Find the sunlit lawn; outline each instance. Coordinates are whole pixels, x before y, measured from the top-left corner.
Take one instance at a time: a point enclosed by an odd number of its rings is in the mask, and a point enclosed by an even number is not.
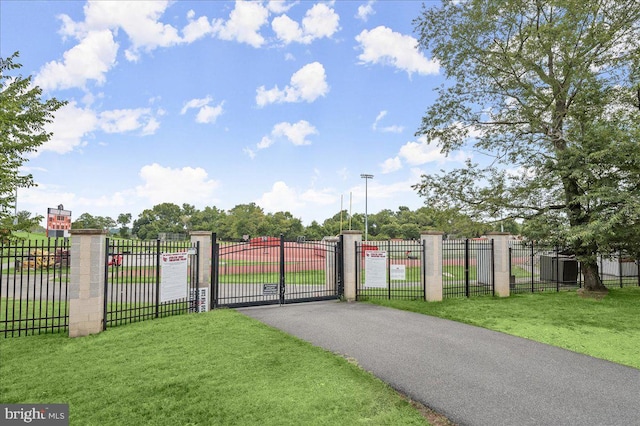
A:
[[[276,425],[427,424],[425,419],[405,400],[383,383],[347,360],[280,332],[231,310],[222,309],[202,314],[184,315],[115,327],[99,335],[74,339],[59,334],[0,339],[0,397],[2,403],[69,403],[71,425]]]

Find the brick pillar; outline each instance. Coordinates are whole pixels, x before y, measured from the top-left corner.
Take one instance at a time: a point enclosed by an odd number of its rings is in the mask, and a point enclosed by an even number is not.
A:
[[[69,337],[79,337],[99,333],[103,330],[104,324],[105,261],[106,255],[106,231],[93,229],[71,230],[70,269],[69,298]]]
[[[344,267],[343,271],[344,291],[344,298],[348,301],[355,301],[357,284],[356,279],[356,256],[355,243],[362,241],[362,231],[348,231],[343,231],[343,263]]]
[[[195,244],[199,242],[199,248],[200,252],[198,253],[199,265],[198,285],[200,288],[209,287],[211,283],[211,254],[213,241],[212,240],[212,233],[208,231],[192,231],[190,234],[191,243]]]
[[[421,240],[423,241],[425,253],[424,252],[425,271],[424,278],[425,296],[427,301],[442,301],[443,297],[442,260],[442,243],[444,233],[439,231],[426,231],[421,233]]]
[[[488,238],[493,239],[494,243],[494,291],[496,296],[503,297],[510,297],[510,284],[509,265],[510,261],[509,256],[509,233],[494,232],[490,232],[486,234]]]

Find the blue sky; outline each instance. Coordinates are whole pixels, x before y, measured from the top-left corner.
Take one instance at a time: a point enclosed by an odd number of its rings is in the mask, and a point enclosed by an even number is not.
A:
[[[288,211],[308,225],[313,220],[322,221],[343,209],[364,213],[365,183],[362,172],[375,175],[368,183],[368,213],[405,206],[416,209],[424,204],[412,187],[422,174],[458,166],[472,153],[460,152],[445,158],[434,145],[414,136],[424,112],[435,99],[434,89],[444,82],[443,73],[427,52],[419,51],[412,21],[421,14],[422,1],[210,1],[0,1],[0,56],[6,57],[19,50],[22,75],[31,75],[47,96],[69,101],[49,128],[55,136],[30,157],[24,171],[32,173],[39,187],[19,190],[18,209],[45,215],[47,208],[62,204],[77,217],[83,213],[117,218],[118,213],[132,213],[134,220],[142,210],[163,202],[190,203],[201,209],[211,205],[226,210],[253,201],[268,212]]]

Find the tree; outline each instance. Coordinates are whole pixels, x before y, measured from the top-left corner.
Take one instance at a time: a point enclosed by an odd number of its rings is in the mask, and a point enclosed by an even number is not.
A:
[[[0,165],[0,221],[4,233],[10,234],[14,227],[14,221],[6,218],[11,216],[12,209],[15,205],[17,189],[30,187],[35,185],[31,174],[20,174],[20,167],[27,161],[26,154],[34,151],[51,138],[52,133],[45,131],[44,126],[53,121],[55,111],[66,103],[53,98],[45,101],[41,99],[42,91],[38,86],[32,86],[31,77],[24,78],[19,75],[7,75],[13,71],[18,69],[22,66],[15,62],[19,55],[17,52],[5,59],[0,58]]]
[[[203,211],[194,211],[190,218],[191,229],[194,230],[216,232],[219,238],[225,239],[228,237],[224,235],[224,230],[222,224],[226,216],[225,212],[215,207],[206,206]]]
[[[111,217],[93,216],[88,213],[82,213],[76,220],[72,222],[72,229],[97,229],[108,230],[115,227],[116,223]]]
[[[16,218],[9,216],[2,217],[0,220],[0,244],[8,244],[10,241],[22,239],[20,237],[16,237],[12,232],[17,232],[22,231],[31,232],[40,226],[40,224],[44,217],[41,215],[37,215],[31,218],[31,213],[27,211],[19,211]]]
[[[448,173],[425,175],[415,187],[429,205],[456,208],[479,219],[523,219],[542,236],[548,236],[570,248],[582,264],[586,291],[606,291],[598,273],[597,252],[615,249],[633,249],[629,242],[640,238],[640,98],[640,4],[635,0],[596,0],[585,2],[574,0],[472,0],[466,1],[444,0],[441,7],[426,8],[415,22],[420,46],[429,51],[440,63],[449,82],[438,89],[438,98],[427,110],[417,134],[438,145],[446,155],[468,144],[492,158],[488,166],[468,161],[464,167]]]
[[[283,235],[286,240],[291,241],[296,240],[298,236],[303,236],[304,232],[304,228],[300,219],[296,218],[289,212],[268,213],[265,218],[267,230],[267,235],[276,236]]]
[[[160,233],[185,233],[184,212],[178,205],[171,203],[162,203],[154,206],[152,209],[145,209],[133,223],[132,228],[132,233],[142,240],[156,239]]]
[[[266,236],[267,233],[264,210],[253,202],[248,204],[243,204],[237,205],[228,211],[225,221],[224,226],[232,239],[240,239],[247,234],[250,237]]]
[[[120,237],[122,238],[126,238],[130,235],[129,229],[127,225],[131,222],[132,218],[132,217],[131,213],[122,213],[118,215],[117,222],[121,226],[119,232]]]

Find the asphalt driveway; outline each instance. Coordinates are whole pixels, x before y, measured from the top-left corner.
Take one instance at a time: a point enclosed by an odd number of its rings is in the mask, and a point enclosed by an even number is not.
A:
[[[330,301],[277,306],[242,308],[238,311],[322,348],[357,360],[359,365],[403,393],[442,414],[459,425],[613,425],[640,425],[640,370],[620,365],[517,337],[433,317],[368,304]]]

